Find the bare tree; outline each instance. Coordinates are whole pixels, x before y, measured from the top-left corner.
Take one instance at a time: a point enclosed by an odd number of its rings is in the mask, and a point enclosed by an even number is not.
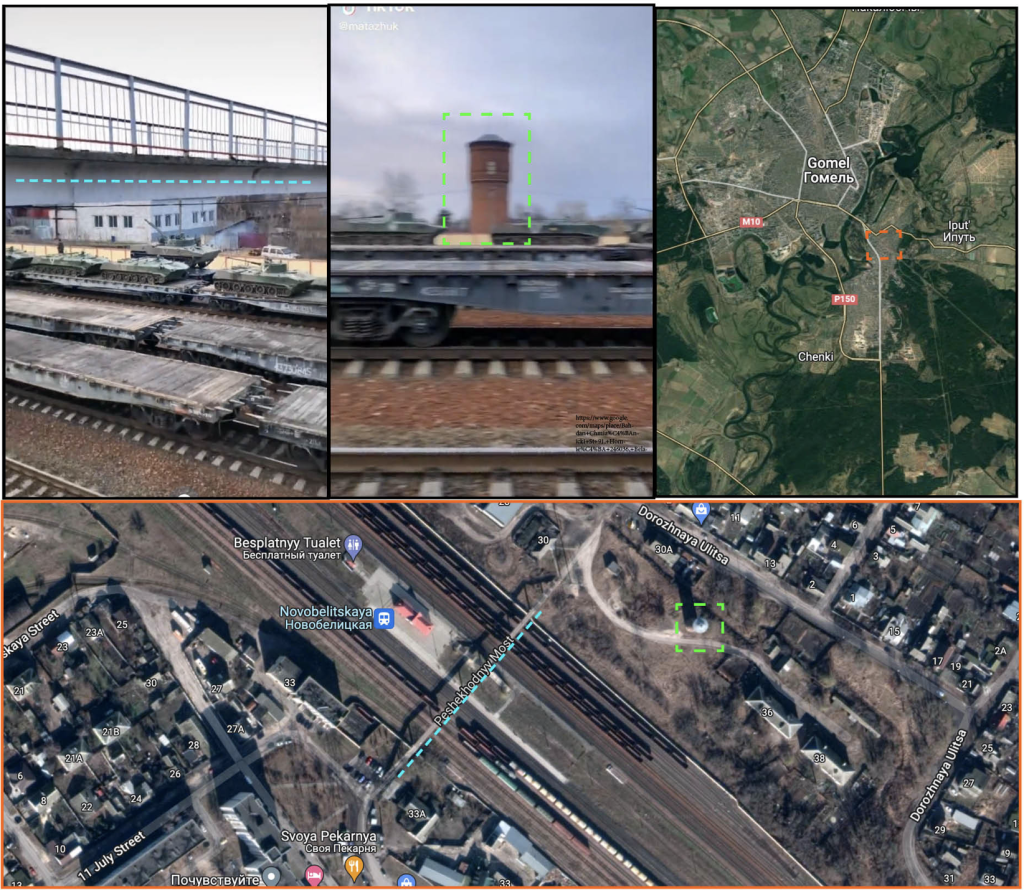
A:
[[[634,216],[635,208],[633,201],[627,197],[620,197],[615,200],[613,204],[613,216],[617,218],[625,220]]]
[[[588,219],[587,204],[583,201],[563,201],[558,203],[556,210],[556,216],[559,218],[576,221],[582,221]]]
[[[416,213],[420,196],[413,176],[407,172],[385,171],[383,186],[379,193],[386,206],[395,210]]]

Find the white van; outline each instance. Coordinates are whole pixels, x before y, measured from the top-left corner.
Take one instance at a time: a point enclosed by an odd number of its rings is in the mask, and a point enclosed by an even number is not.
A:
[[[268,245],[263,247],[261,254],[263,258],[282,260],[298,259],[299,255],[286,247]]]

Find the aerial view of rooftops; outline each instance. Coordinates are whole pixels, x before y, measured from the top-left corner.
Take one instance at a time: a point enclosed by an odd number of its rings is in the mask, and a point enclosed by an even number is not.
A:
[[[175,502],[4,502],[3,886],[426,886],[784,888],[822,886],[1019,887],[1019,503],[463,503]]]

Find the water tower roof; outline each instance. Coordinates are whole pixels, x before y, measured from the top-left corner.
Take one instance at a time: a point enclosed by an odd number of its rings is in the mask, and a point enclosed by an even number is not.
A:
[[[482,143],[495,143],[505,145],[512,145],[495,134],[485,134],[470,144],[471,145]]]

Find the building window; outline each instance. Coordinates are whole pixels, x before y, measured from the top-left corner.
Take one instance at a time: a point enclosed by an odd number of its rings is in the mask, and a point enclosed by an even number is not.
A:
[[[171,224],[171,214],[170,216],[169,214],[164,216],[164,225],[166,226],[170,226]]]
[[[123,224],[124,228],[131,228],[133,225],[133,220],[132,216],[123,216]]]
[[[103,219],[102,215],[94,215],[94,226],[97,228],[102,228],[103,224]]]
[[[176,226],[180,225],[180,214],[175,214],[174,217],[175,218],[174,223]],[[169,218],[168,216],[168,220],[169,222]]]
[[[206,212],[205,210],[201,212],[201,219],[204,223],[206,220]]]
[[[113,215],[108,215],[108,226],[112,228],[117,228],[117,217]]]
[[[193,220],[193,224],[198,223],[198,216],[199,218],[198,212],[193,212],[192,214]]]
[[[496,165],[494,161],[487,161],[487,174],[494,174],[496,171]]]

